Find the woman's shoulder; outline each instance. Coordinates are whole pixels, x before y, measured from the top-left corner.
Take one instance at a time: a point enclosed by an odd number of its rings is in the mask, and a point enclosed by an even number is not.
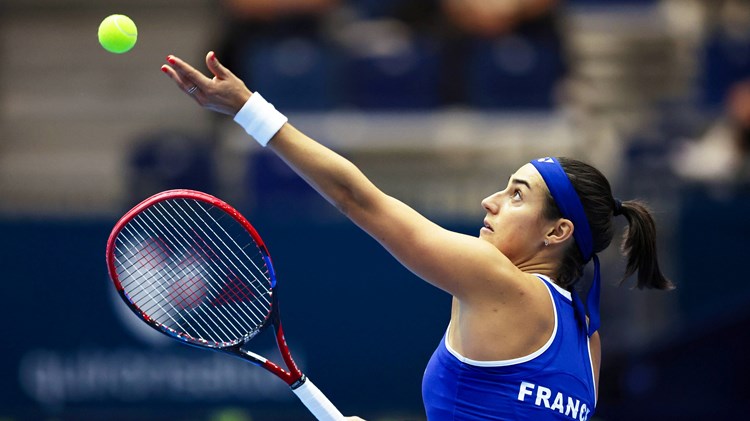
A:
[[[555,307],[550,290],[541,279],[531,274],[520,272],[518,276],[519,286],[510,292],[506,289],[504,293],[489,293],[467,300],[459,300],[458,305],[460,309],[457,320],[452,320],[451,325],[459,321],[455,328],[457,334],[450,343],[456,346],[461,338],[459,347],[467,357],[482,360],[499,360],[512,359],[529,355],[543,347],[549,340],[556,324]]]

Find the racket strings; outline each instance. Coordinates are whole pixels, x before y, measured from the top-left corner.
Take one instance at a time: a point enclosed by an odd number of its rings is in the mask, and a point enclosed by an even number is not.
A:
[[[172,288],[168,295],[170,297],[176,296],[178,292],[185,289],[182,279],[186,276],[197,276],[201,275],[192,268],[187,272],[182,264],[187,255],[174,254],[174,259],[183,259],[176,265],[173,263],[166,266],[169,271],[166,275],[174,279],[180,279],[180,282],[173,282],[170,287]],[[151,317],[157,319],[162,315],[171,315],[168,311],[164,309],[163,300],[158,300],[150,293],[149,289],[143,288],[131,297],[142,302],[145,298],[151,300],[150,306],[144,306],[140,309],[145,313],[151,315]],[[194,261],[198,261],[195,257],[194,253],[191,251],[187,258],[187,262]],[[166,303],[174,311],[173,300],[167,300]],[[153,276],[153,274],[145,273],[140,276]],[[134,221],[145,229],[139,220]],[[165,298],[159,290],[159,298]],[[162,310],[164,314],[159,314],[156,309]],[[141,277],[133,278],[134,281],[139,281]],[[159,233],[165,234],[163,230],[159,228]],[[174,267],[181,267],[179,273]],[[171,284],[164,283],[160,286],[166,286]],[[164,291],[168,291],[168,288],[160,288]],[[165,276],[165,274],[155,274],[158,276]],[[226,331],[221,333],[226,335]],[[148,282],[152,282],[149,278]],[[177,323],[179,327],[183,327]],[[188,326],[192,327],[189,323]]]
[[[181,311],[179,304],[176,306],[173,298],[182,287],[183,277],[200,275],[200,273],[193,270],[187,272],[183,269],[178,272],[174,269],[175,265],[171,264],[168,267],[168,273],[141,273],[132,280],[138,282],[131,289],[133,282],[123,284],[125,290],[139,288],[129,298],[146,314],[151,318],[164,326],[193,338],[220,343],[225,341],[219,338],[238,337],[242,335],[243,327],[233,323],[228,324],[210,308],[190,313]],[[209,316],[209,320],[217,320],[219,323],[211,323],[204,318]],[[178,280],[173,282],[164,281],[165,276],[169,279]],[[156,284],[153,279],[162,279]]]
[[[193,237],[193,244],[204,252],[205,256],[209,259],[214,259],[219,257],[213,250],[210,244],[209,244],[193,229],[193,233],[199,238],[197,240]],[[217,276],[221,276],[230,277],[226,270],[232,271],[232,267],[223,268],[219,265],[218,270],[222,273],[220,274],[215,270],[212,272]],[[176,228],[174,224],[168,220],[172,228]],[[173,213],[162,213],[162,215],[168,216]],[[245,316],[249,316],[244,310],[240,307]],[[211,295],[219,294],[213,290]],[[179,227],[179,222],[185,223],[184,218],[183,221],[177,221]],[[209,234],[201,229],[205,235]],[[209,266],[213,269],[217,268],[213,266]],[[260,311],[256,305],[255,309]],[[173,207],[172,212],[176,212]],[[267,311],[267,307],[263,309]],[[259,318],[258,321],[262,321]]]
[[[227,232],[224,226],[218,223],[221,219],[213,216],[207,212],[205,208],[201,207],[199,209],[204,211],[209,219],[217,222],[217,227],[221,229],[226,238],[230,239],[233,243],[228,245],[222,241],[221,253],[225,261],[238,262],[242,267],[233,266],[235,270],[253,275],[249,283],[245,283],[229,266],[225,269],[229,272],[222,272],[228,281],[222,290],[222,294],[234,298],[236,302],[251,303],[260,314],[267,315],[270,311],[270,293],[267,274],[265,263],[262,259],[262,254],[253,240],[244,246],[254,245],[257,253],[253,258],[243,252],[243,256],[238,256],[233,250],[242,248],[236,241],[233,235]],[[260,294],[265,300],[250,300],[251,296],[256,296],[253,290]],[[212,251],[214,250],[196,233],[199,239]],[[252,263],[252,269],[246,266],[245,261]],[[240,296],[237,292],[250,291],[250,294],[245,293]],[[264,286],[259,278],[263,279],[268,285]],[[227,216],[224,212],[220,211],[220,217]],[[228,251],[233,258],[228,257],[224,251]],[[255,263],[262,260],[261,266]],[[261,308],[257,308],[256,304],[261,304]],[[219,258],[214,251],[213,256]],[[240,231],[245,234],[244,228]],[[225,302],[229,301],[224,297]],[[233,224],[237,224],[233,219]],[[258,278],[257,274],[262,274]]]
[[[270,282],[264,255],[241,225],[223,211],[210,205],[186,199],[172,199],[152,206],[137,216],[124,227],[117,237],[115,259],[122,285],[131,301],[150,318],[181,335],[217,344],[233,342],[258,329],[270,314]]]
[[[226,231],[227,225],[220,223],[227,215],[219,209],[212,207],[211,209],[219,212],[219,217],[212,216],[205,207],[199,207],[209,219],[215,221],[217,226],[223,233],[227,239],[231,240],[232,244],[228,245],[222,241],[223,248],[221,249],[224,257],[228,258],[224,251],[229,252],[235,260],[232,261],[240,263],[243,269],[251,273],[259,273],[265,282],[270,282],[267,275],[268,271],[264,260],[260,259],[253,259],[244,252],[244,248],[253,245],[258,257],[263,255],[255,242],[252,239],[243,246],[237,243],[235,236]],[[232,219],[230,226],[241,227],[238,223]],[[234,250],[243,250],[243,256],[237,256]],[[252,269],[246,266],[245,262],[251,263],[253,267]],[[257,277],[253,277],[253,282],[261,282]],[[242,227],[241,232],[246,235],[246,231]],[[187,202],[186,206],[191,206]],[[241,269],[235,266],[236,269],[241,270]],[[268,307],[264,310],[270,310]],[[195,211],[192,207],[191,210]]]
[[[229,319],[230,323],[226,323],[220,318],[216,319],[216,313],[209,307],[210,316],[210,320],[218,320],[219,322],[218,330],[221,331],[221,335],[227,335],[227,329],[234,332],[231,336],[237,337],[240,333],[245,333],[241,330],[247,330],[240,326],[240,331],[237,331],[235,326],[237,321],[237,317],[232,317]],[[205,323],[207,321],[200,315],[202,314],[198,313],[199,320],[195,320],[195,316],[193,316],[194,321],[201,323]],[[213,290],[209,290],[209,295],[214,295],[216,294]],[[216,335],[216,330],[212,329],[210,333]],[[232,329],[233,326],[236,329]],[[194,334],[190,336],[195,336]],[[188,325],[191,326],[193,325]],[[178,326],[181,327],[183,326]],[[211,339],[213,338],[208,338]]]

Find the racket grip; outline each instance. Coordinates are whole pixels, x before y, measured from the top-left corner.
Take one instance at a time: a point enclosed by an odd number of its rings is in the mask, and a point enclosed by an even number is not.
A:
[[[318,388],[311,382],[309,378],[306,378],[303,384],[292,390],[295,394],[315,417],[320,421],[341,421],[345,418],[338,410]]]

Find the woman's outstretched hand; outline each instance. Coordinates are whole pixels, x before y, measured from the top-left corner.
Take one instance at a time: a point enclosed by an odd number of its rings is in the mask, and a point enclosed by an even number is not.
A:
[[[209,70],[213,74],[213,78],[209,78],[181,59],[173,55],[166,56],[168,64],[162,65],[161,70],[171,78],[181,90],[193,98],[198,104],[207,109],[229,115],[234,116],[247,101],[252,94],[242,81],[220,63],[212,50],[206,56],[206,64]]]

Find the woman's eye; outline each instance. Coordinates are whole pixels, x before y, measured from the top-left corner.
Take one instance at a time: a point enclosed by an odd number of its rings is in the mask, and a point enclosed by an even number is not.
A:
[[[513,194],[512,197],[514,199],[521,199],[521,194],[520,190],[516,189]]]

